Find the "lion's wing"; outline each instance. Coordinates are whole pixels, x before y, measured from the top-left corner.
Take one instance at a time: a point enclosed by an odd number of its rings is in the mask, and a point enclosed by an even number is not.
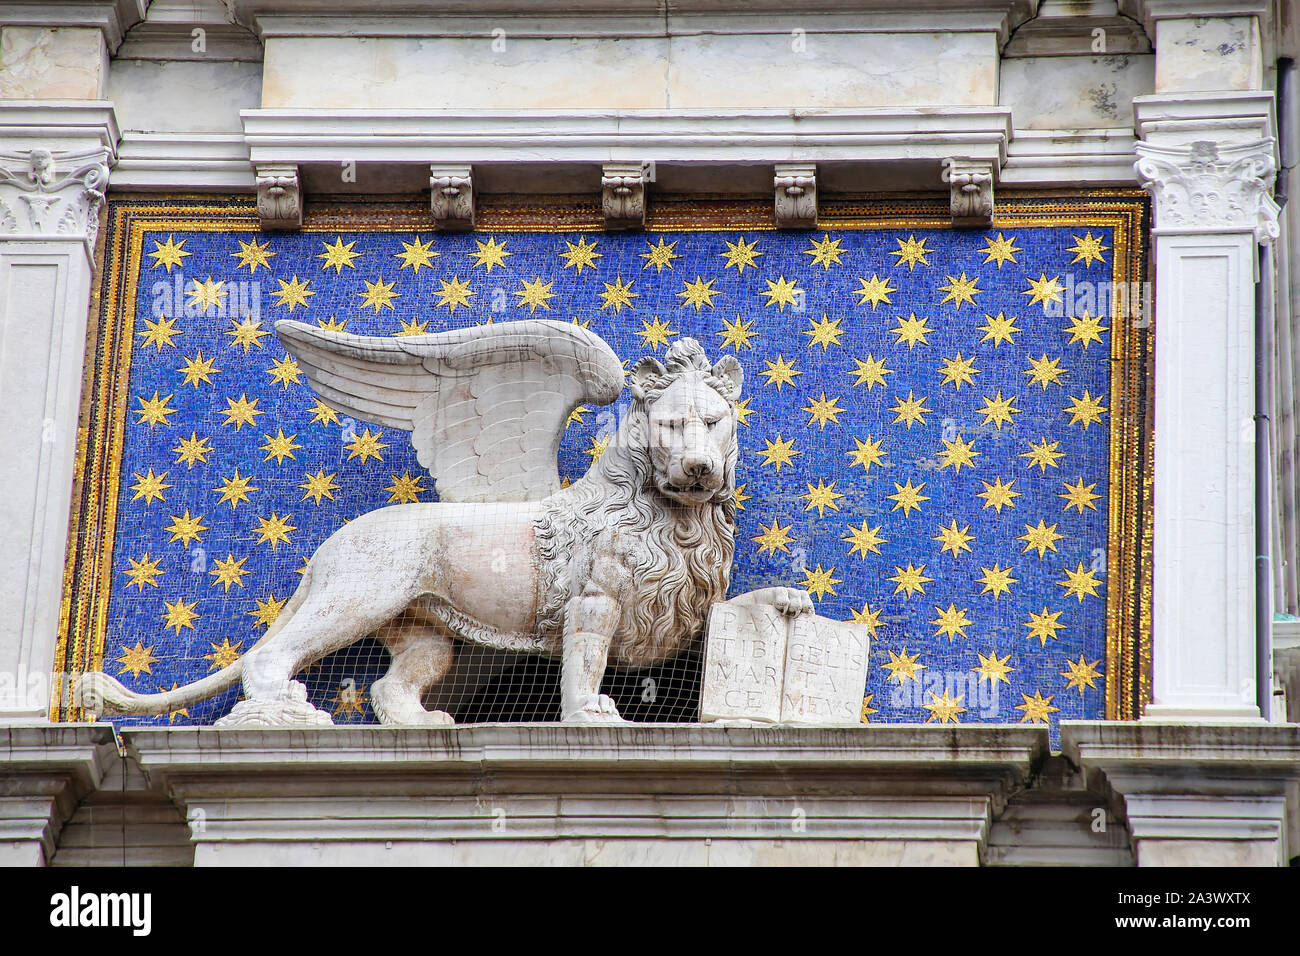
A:
[[[409,432],[419,461],[435,477],[440,500],[462,502],[538,500],[558,491],[557,453],[565,422],[574,409],[582,404],[605,405],[618,399],[624,379],[621,362],[601,337],[577,325],[547,320],[523,320],[406,337],[362,336],[326,330],[284,319],[275,325],[282,344],[296,357],[310,384],[327,404],[358,419]]]

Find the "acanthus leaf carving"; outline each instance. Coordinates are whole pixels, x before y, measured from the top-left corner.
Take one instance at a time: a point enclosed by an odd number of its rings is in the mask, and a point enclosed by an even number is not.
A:
[[[1227,229],[1249,229],[1260,243],[1268,243],[1277,238],[1280,232],[1277,219],[1279,208],[1270,195],[1276,171],[1273,149],[1274,140],[1267,138],[1246,143],[1224,145],[1208,140],[1196,141],[1186,146],[1165,146],[1146,143],[1135,144],[1138,158],[1134,166],[1140,183],[1154,198],[1156,227],[1168,229],[1217,231]]]
[[[58,151],[37,147],[18,151],[0,151],[0,232],[37,235],[57,235],[81,238],[92,248],[97,235],[99,214],[103,204],[108,176],[108,150],[104,147],[77,151]]]

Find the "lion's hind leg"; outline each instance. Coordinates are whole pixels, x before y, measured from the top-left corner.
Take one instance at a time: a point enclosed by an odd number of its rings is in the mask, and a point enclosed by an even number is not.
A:
[[[452,666],[454,655],[454,641],[438,622],[425,620],[407,612],[384,625],[375,635],[390,651],[392,658],[387,674],[371,686],[371,705],[382,724],[402,726],[446,726],[454,723],[453,717],[442,711],[430,711],[424,708],[422,701],[425,692],[440,681]]]
[[[247,699],[238,703],[228,716],[217,723],[223,726],[312,726],[333,724],[330,716],[307,702],[305,686],[292,678],[304,666],[344,647],[377,630],[401,611],[407,599],[401,596],[351,593],[330,593],[317,569],[314,586],[305,581],[299,588],[306,593],[294,613],[262,641],[243,658],[243,686]]]

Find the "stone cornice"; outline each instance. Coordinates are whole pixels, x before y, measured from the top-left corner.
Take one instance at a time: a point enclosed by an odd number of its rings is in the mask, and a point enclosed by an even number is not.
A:
[[[1253,722],[1162,723],[1146,719],[1127,723],[1061,721],[1063,755],[1082,769],[1093,788],[1109,787],[1118,810],[1121,806],[1142,866],[1149,847],[1154,853],[1150,862],[1171,861],[1159,854],[1161,841],[1184,841],[1183,854],[1175,854],[1173,861],[1195,860],[1199,841],[1231,842],[1245,848],[1254,843],[1255,861],[1284,866],[1300,847],[1300,725]]]
[[[1161,19],[1189,19],[1254,16],[1263,19],[1269,15],[1271,7],[1269,0],[1119,0],[1119,8],[1122,13],[1140,22],[1154,43],[1156,24]]]
[[[1300,782],[1300,725],[1257,722],[1202,722],[1164,723],[1144,720],[1129,722],[1107,722],[1061,721],[1062,753],[1074,763],[1086,770],[1097,769],[1109,775],[1122,770],[1154,774],[1167,774],[1172,782],[1181,778],[1183,785],[1199,790],[1205,778]]]
[[[367,4],[364,13],[342,0],[232,0],[235,20],[264,37],[291,35],[326,36],[433,36],[488,35],[497,26],[516,36],[659,36],[698,33],[768,33],[794,30],[859,32],[936,31],[936,22],[946,31],[996,32],[1004,43],[1011,30],[1035,14],[1039,0],[920,0],[906,5],[895,0],[793,0],[783,3],[764,0],[754,4],[738,4],[729,0],[676,0],[671,5],[661,0],[548,0],[539,4],[515,0],[380,0]]]
[[[1001,183],[1005,186],[1054,187],[1063,182],[1093,185],[1113,185],[1132,186],[1136,182],[1133,166],[1134,136],[1126,129],[1058,130],[1017,130],[1008,150],[1008,158],[1001,175]]]
[[[981,857],[991,823],[1047,756],[1047,728],[1014,726],[717,727],[704,725],[619,725],[498,724],[429,729],[333,727],[314,730],[128,729],[122,737],[154,788],[164,792],[204,826],[193,835],[201,857],[262,840],[276,855],[323,843],[400,847],[422,847],[417,858],[427,862],[455,850],[455,841],[472,840],[468,860],[486,861],[493,841],[507,854],[520,852],[517,841],[526,840],[548,860],[576,841],[663,840],[704,853],[710,841],[872,841],[883,853],[920,852],[923,845],[954,844],[969,864]]]
[[[36,146],[51,148],[84,149],[99,146],[107,150],[111,162],[116,160],[117,145],[121,135],[116,120],[112,102],[104,100],[0,100],[0,139],[8,149]]]
[[[1276,110],[1274,94],[1270,91],[1236,91],[1203,93],[1151,94],[1134,97],[1134,130],[1141,139],[1188,142],[1200,138],[1215,138],[1214,134],[1241,139],[1276,137]]]
[[[127,131],[123,133],[110,183],[113,190],[251,192],[255,185],[255,174],[248,158],[248,147],[240,133],[164,133]]]
[[[127,30],[144,18],[148,0],[105,0],[101,3],[90,0],[3,0],[0,4],[0,22],[7,26],[30,26],[55,28],[86,27],[100,29],[110,55],[117,50]]]
[[[0,725],[0,765],[4,771],[4,786],[0,795],[0,842],[36,846],[29,858],[32,862],[47,862],[52,858],[59,832],[83,796],[100,788],[108,768],[119,758],[112,727],[107,725]]]
[[[937,783],[987,773],[1019,784],[1049,751],[1046,727],[992,726],[885,725],[847,728],[785,726],[763,727],[720,727],[705,725],[569,725],[533,723],[478,725],[433,729],[373,727],[334,727],[317,730],[185,728],[124,728],[124,745],[156,784],[178,775],[206,776],[265,771],[364,775],[459,770],[475,774],[511,771],[565,772],[585,768],[632,776],[671,768],[674,777],[664,783],[677,789],[692,772],[712,777],[744,772],[772,776],[796,769],[864,776],[905,773],[931,777]]]
[[[942,158],[956,156],[1002,164],[1011,135],[1010,109],[1003,107],[962,107],[942,109],[822,110],[553,111],[549,110],[454,112],[435,110],[321,110],[259,109],[240,112],[252,163],[427,163],[431,162],[518,163],[639,161],[716,163],[835,162],[929,162],[937,172]]]

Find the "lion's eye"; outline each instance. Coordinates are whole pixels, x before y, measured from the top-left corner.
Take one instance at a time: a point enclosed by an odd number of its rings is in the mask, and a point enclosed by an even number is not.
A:
[[[706,420],[705,423],[710,428],[714,427],[720,423],[722,419],[720,418],[716,418],[711,420]]]

